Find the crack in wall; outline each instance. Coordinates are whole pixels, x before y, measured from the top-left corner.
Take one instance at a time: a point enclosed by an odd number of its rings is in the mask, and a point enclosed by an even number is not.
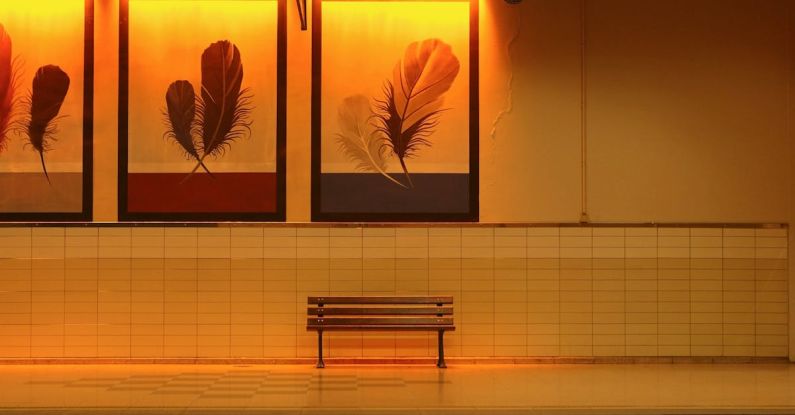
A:
[[[505,45],[506,54],[508,59],[509,76],[507,86],[507,95],[506,99],[507,103],[496,116],[492,124],[492,128],[490,132],[490,138],[495,141],[498,125],[506,114],[510,114],[513,110],[513,91],[514,75],[512,51],[513,47],[521,33],[522,23],[521,12],[517,9],[515,12],[515,30],[511,37]],[[516,6],[510,8],[512,9]]]

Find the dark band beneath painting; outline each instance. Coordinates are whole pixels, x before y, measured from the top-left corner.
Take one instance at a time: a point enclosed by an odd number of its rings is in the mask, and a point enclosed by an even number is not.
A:
[[[321,177],[321,209],[323,213],[355,213],[359,212],[380,213],[469,213],[469,174],[444,174],[436,173],[428,174],[416,173],[412,174],[413,188],[407,189],[385,183],[384,177],[380,174],[360,173],[323,173]]]
[[[259,213],[277,212],[277,173],[231,173],[195,174],[186,180],[186,173],[128,173],[128,212],[133,213]]]
[[[83,211],[83,173],[49,173],[49,179],[42,173],[0,173],[0,186],[3,190],[0,194],[0,212],[13,212],[48,213],[52,212],[71,213],[78,213]]]

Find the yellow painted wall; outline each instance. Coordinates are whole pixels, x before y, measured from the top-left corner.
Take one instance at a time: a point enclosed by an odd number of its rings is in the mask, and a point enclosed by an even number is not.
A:
[[[589,173],[592,219],[599,221],[786,221],[788,147],[786,101],[786,87],[788,79],[786,1],[673,1],[641,2],[610,0],[588,3],[587,18]]]
[[[591,220],[628,222],[729,221],[756,222],[787,221],[788,149],[786,101],[787,69],[787,1],[658,1],[602,0],[585,2],[585,76],[587,152],[587,205]],[[497,1],[484,8],[483,22],[482,99],[481,208],[483,221],[575,221],[579,219],[580,185],[581,1],[527,1],[519,6],[506,6]],[[489,135],[493,118],[504,102],[509,69],[513,72],[512,112],[505,114],[493,137]],[[487,56],[504,54],[504,43],[518,24],[522,25],[512,50],[513,63]]]

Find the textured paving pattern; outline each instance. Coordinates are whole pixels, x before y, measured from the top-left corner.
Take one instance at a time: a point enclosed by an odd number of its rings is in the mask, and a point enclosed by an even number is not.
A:
[[[108,392],[127,391],[144,392],[154,395],[184,395],[199,398],[248,399],[256,395],[305,395],[311,392],[365,391],[370,388],[403,388],[407,385],[440,384],[449,384],[449,381],[417,380],[407,380],[398,376],[376,376],[348,375],[319,372],[315,373],[301,372],[273,372],[266,370],[233,370],[221,373],[187,372],[170,375],[134,375],[123,377],[85,377],[72,380],[50,381],[28,381],[27,385],[46,385],[67,388],[94,389]]]
[[[155,415],[178,414],[221,414],[314,415],[369,414],[376,415],[419,414],[423,415],[510,414],[756,414],[795,413],[795,364],[777,363],[773,364],[626,364],[454,365],[444,371],[429,365],[353,366],[336,365],[319,371],[310,365],[147,365],[0,365],[0,414],[140,414]]]

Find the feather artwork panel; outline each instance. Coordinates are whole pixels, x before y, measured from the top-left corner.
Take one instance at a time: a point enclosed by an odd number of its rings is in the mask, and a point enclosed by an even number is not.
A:
[[[120,19],[130,36],[122,44],[123,57],[120,79],[125,80],[128,93],[122,103],[122,114],[128,121],[120,139],[123,192],[119,200],[121,220],[190,220],[273,220],[283,217],[283,122],[280,117],[283,112],[284,81],[279,81],[284,62],[278,43],[283,37],[284,4],[282,0],[232,0],[218,1],[188,0],[127,0]]]
[[[12,41],[10,36],[0,23],[0,153],[4,150],[8,142],[10,130],[13,124],[14,108],[16,100],[15,96],[16,88],[16,82],[15,67],[13,55]]]
[[[93,27],[93,2],[85,0],[8,0],[0,2],[0,189],[0,221],[84,221],[91,220],[93,143],[92,131],[93,105],[93,31],[86,29]]]
[[[314,0],[321,19],[312,29],[323,44],[313,50],[313,145],[312,214],[313,220],[334,221],[469,221],[477,219],[477,18],[476,5],[469,1],[345,2]]]

